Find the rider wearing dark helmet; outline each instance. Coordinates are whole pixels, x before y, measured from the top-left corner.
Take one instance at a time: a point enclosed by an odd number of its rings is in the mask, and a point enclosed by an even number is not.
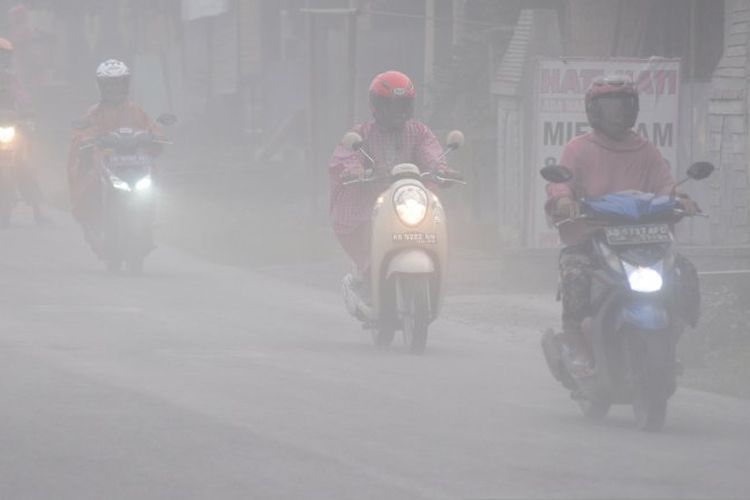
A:
[[[669,167],[656,147],[633,131],[639,110],[638,91],[633,82],[619,75],[596,78],[587,91],[585,97],[586,114],[593,131],[569,141],[564,149],[559,163],[572,170],[573,178],[568,184],[548,184],[546,210],[553,220],[573,219],[580,213],[579,198],[595,199],[609,194],[627,190],[635,190],[663,195],[670,194],[675,182]],[[560,237],[565,246],[561,251],[560,264],[564,339],[577,354],[575,363],[584,373],[590,370],[591,358],[590,346],[585,335],[590,304],[591,274],[594,269],[590,236],[594,228],[581,221],[575,221],[560,226]],[[697,295],[697,276],[694,266],[683,257],[677,256],[676,265],[684,275],[694,281]],[[685,195],[680,194],[679,201],[686,212],[694,214],[698,206]],[[697,321],[697,306],[693,312],[692,322]]]

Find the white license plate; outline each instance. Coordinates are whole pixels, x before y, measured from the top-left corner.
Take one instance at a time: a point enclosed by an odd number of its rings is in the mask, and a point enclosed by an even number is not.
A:
[[[646,225],[614,226],[605,228],[607,242],[611,245],[633,245],[655,243],[667,243],[672,241],[672,235],[668,224],[648,224]]]
[[[393,242],[405,242],[419,244],[437,244],[437,238],[436,234],[432,233],[419,233],[416,232],[412,233],[393,233]]]

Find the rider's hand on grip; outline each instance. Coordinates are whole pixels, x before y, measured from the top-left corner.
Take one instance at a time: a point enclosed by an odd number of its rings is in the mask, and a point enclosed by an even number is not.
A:
[[[701,213],[701,211],[696,201],[692,199],[687,195],[681,192],[678,196],[678,201],[680,209],[684,211],[686,215],[691,216]]]
[[[463,175],[459,172],[455,170],[449,168],[445,168],[438,172],[438,176],[439,176],[445,179],[459,181],[464,181]]]
[[[552,215],[554,219],[560,221],[560,220],[573,219],[577,218],[580,214],[580,204],[571,197],[566,196],[559,198],[556,202]]]
[[[360,165],[345,167],[340,177],[343,182],[349,182],[363,179],[365,173],[364,168]]]

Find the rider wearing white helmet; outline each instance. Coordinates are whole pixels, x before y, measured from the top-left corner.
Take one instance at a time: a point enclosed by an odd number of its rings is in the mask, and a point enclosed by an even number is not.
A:
[[[96,76],[102,103],[115,105],[120,104],[126,101],[129,95],[131,73],[129,67],[123,62],[112,58],[101,63],[96,70]]]
[[[149,131],[156,135],[162,135],[160,129],[140,107],[129,99],[131,72],[128,66],[122,61],[110,59],[103,62],[97,67],[96,76],[101,100],[89,110],[82,121],[86,126],[76,132],[71,147],[68,166],[68,173],[73,214],[83,227],[86,235],[96,252],[95,235],[99,231],[101,206],[100,186],[90,149],[87,154],[81,154],[80,147],[83,141],[101,134],[121,128],[129,128]],[[154,150],[154,155],[160,151]]]

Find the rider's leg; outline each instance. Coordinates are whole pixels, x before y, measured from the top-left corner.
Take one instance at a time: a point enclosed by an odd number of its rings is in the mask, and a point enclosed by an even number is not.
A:
[[[591,347],[584,333],[583,323],[590,313],[590,300],[591,278],[593,270],[593,261],[589,252],[585,246],[570,246],[563,249],[560,256],[561,289],[563,310],[562,317],[564,340],[575,353],[577,361],[583,364],[589,364],[592,360]]]

